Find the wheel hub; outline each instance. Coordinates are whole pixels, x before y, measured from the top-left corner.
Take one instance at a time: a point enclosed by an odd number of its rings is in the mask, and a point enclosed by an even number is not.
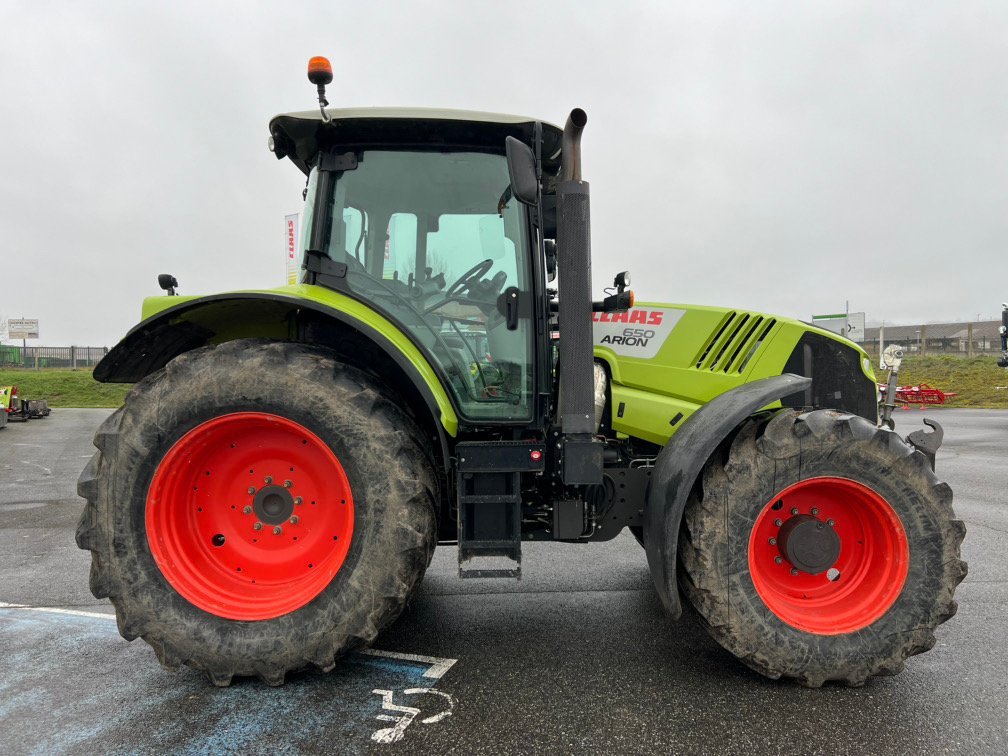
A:
[[[347,474],[332,449],[311,430],[287,418],[264,412],[237,412],[212,418],[191,429],[172,445],[156,468],[149,487],[145,510],[145,524],[151,555],[166,581],[185,599],[206,612],[229,619],[253,621],[271,619],[300,609],[318,596],[340,570],[348,554],[353,535],[354,502]]]
[[[287,521],[294,512],[294,498],[287,488],[276,485],[269,485],[256,492],[253,501],[253,510],[260,521],[272,525],[279,525]]]
[[[841,549],[841,541],[834,529],[818,518],[809,514],[801,514],[790,517],[782,526],[776,542],[781,554],[792,566],[803,572],[814,575],[820,574],[834,565],[839,557]]]
[[[826,636],[859,631],[881,618],[899,597],[910,569],[908,536],[894,508],[884,497],[866,485],[844,477],[826,476],[801,480],[778,492],[757,514],[749,537],[748,564],[753,586],[766,607],[783,622],[800,630]]]

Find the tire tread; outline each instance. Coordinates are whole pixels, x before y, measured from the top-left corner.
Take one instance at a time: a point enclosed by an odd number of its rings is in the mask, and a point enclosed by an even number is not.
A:
[[[957,606],[953,598],[955,588],[967,574],[967,564],[960,559],[960,546],[965,535],[965,525],[953,515],[951,487],[937,479],[925,457],[895,434],[854,415],[824,410],[803,413],[787,410],[776,413],[769,422],[748,422],[731,442],[725,462],[716,453],[704,468],[700,485],[694,487],[684,515],[679,544],[679,584],[711,636],[748,666],[771,679],[790,676],[806,687],[818,687],[831,680],[855,687],[863,685],[872,675],[893,675],[902,670],[906,659],[934,647],[936,627],[954,616]],[[728,551],[714,546],[729,541],[725,499],[733,489],[729,484],[757,474],[755,463],[757,455],[774,463],[774,471],[788,470],[788,465],[801,464],[809,454],[842,454],[849,445],[857,445],[880,464],[892,466],[893,474],[906,477],[929,502],[941,524],[941,585],[933,605],[919,623],[900,632],[900,638],[887,655],[877,658],[850,658],[849,663],[828,671],[810,664],[799,672],[784,668],[764,649],[765,643],[730,615],[728,564],[718,564],[717,555]]]
[[[94,596],[112,599],[120,634],[129,641],[141,636],[153,648],[160,663],[169,670],[184,665],[203,671],[214,685],[226,688],[235,676],[254,675],[270,686],[282,685],[288,672],[310,666],[331,671],[340,655],[373,642],[379,633],[397,618],[428,567],[436,542],[438,492],[432,457],[425,449],[421,433],[407,413],[399,409],[365,372],[338,362],[324,350],[292,343],[246,339],[186,352],[173,360],[164,368],[136,384],[121,407],[102,423],[93,439],[97,450],[78,479],[78,493],[87,501],[76,531],[77,545],[93,554],[89,583]],[[118,560],[110,545],[113,541],[117,483],[116,469],[123,454],[146,454],[147,450],[125,446],[123,436],[139,418],[158,423],[156,399],[167,386],[196,385],[202,380],[215,380],[213,373],[222,364],[253,372],[282,370],[298,376],[317,376],[321,370],[329,376],[332,391],[365,419],[359,431],[362,440],[380,439],[392,453],[381,463],[401,470],[403,478],[394,482],[407,521],[390,530],[399,539],[393,574],[370,589],[375,596],[368,607],[348,607],[324,638],[316,638],[292,655],[291,647],[297,640],[277,644],[276,652],[252,661],[214,657],[201,650],[167,640],[164,624],[172,612],[151,613],[148,602],[137,597],[148,588],[134,576],[130,586],[115,566]],[[172,429],[159,428],[162,436]],[[416,476],[408,481],[407,469]]]

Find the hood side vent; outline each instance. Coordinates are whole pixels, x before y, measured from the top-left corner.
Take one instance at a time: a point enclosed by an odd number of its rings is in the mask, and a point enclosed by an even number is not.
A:
[[[733,356],[730,365],[726,367],[726,372],[733,372],[741,374],[758,350],[777,321],[771,318],[757,317],[754,325],[744,342]]]
[[[740,374],[750,362],[776,323],[775,319],[752,313],[731,311],[727,313],[712,335],[695,357],[694,362],[696,369],[715,372]]]
[[[733,313],[732,317],[713,346],[707,357],[703,362],[701,367],[706,370],[715,371],[723,368],[723,361],[731,352],[740,337],[740,333],[750,319],[749,313]]]
[[[725,316],[711,337],[694,359],[696,369],[703,369],[708,358],[714,350],[722,345],[722,340],[726,332],[732,324],[736,316],[736,312],[729,312]]]
[[[731,329],[731,334],[710,366],[709,370],[727,372],[728,366],[735,352],[741,345],[744,340],[746,331],[753,318],[749,313],[741,313],[737,318]]]

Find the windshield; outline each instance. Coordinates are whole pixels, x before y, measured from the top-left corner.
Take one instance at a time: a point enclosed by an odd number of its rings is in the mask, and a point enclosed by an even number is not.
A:
[[[336,174],[323,250],[335,261],[347,263],[346,288],[405,329],[445,377],[463,415],[475,419],[506,420],[531,418],[531,331],[529,318],[521,317],[508,328],[504,292],[513,288],[528,296],[529,280],[525,217],[521,205],[511,199],[497,212],[510,179],[504,156],[470,152],[421,152],[368,150],[358,153],[358,167]],[[311,238],[312,214],[318,175],[313,169],[309,182],[302,249]]]

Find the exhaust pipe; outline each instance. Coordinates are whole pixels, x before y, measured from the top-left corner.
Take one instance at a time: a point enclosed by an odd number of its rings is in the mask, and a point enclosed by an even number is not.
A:
[[[564,437],[562,466],[564,483],[571,485],[600,483],[602,479],[602,445],[594,442],[594,389],[589,186],[581,177],[580,139],[588,117],[582,109],[574,109],[568,118],[563,133],[561,163],[557,187],[557,247],[560,300],[559,323],[559,421]]]
[[[581,181],[581,147],[580,142],[582,133],[587,121],[587,115],[581,108],[575,108],[570,112],[563,131],[561,153],[561,165],[558,177],[559,182],[570,181]]]

